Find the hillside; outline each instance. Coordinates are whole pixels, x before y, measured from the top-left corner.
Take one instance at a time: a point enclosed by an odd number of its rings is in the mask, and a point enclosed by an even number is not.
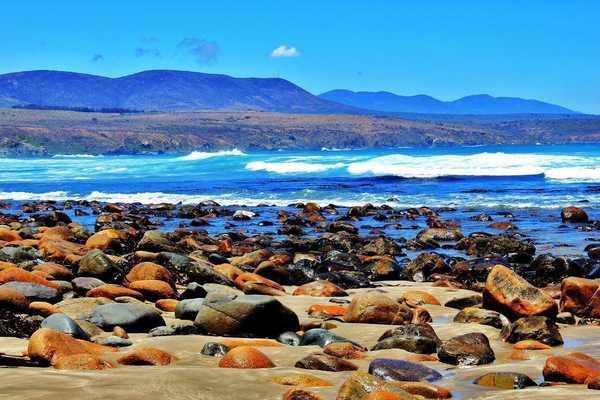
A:
[[[286,80],[277,78],[235,78],[230,76],[192,72],[161,70],[152,70],[117,78],[112,78],[78,73],[55,71],[38,71],[20,72],[0,75],[0,106],[27,105],[31,104],[45,106],[103,108],[117,108],[148,111],[232,110],[253,110],[304,113],[346,113],[358,111],[352,107],[331,102],[313,95],[296,85]]]
[[[355,115],[293,114],[262,112],[194,112],[127,114],[85,113],[73,112],[5,109],[0,111],[0,156],[43,156],[57,154],[116,154],[206,151],[237,148],[244,150],[308,149],[333,148],[363,148],[415,146],[545,143],[600,142],[600,118],[524,119],[509,119],[475,123],[467,121],[443,122],[413,121],[394,117]]]
[[[333,90],[319,95],[323,99],[367,110],[382,112],[397,113],[453,114],[523,114],[527,113],[540,114],[579,114],[576,112],[557,105],[546,103],[540,101],[510,97],[493,97],[489,95],[474,95],[465,97],[452,101],[442,101],[426,95],[402,96],[387,92],[355,92],[347,90]]]

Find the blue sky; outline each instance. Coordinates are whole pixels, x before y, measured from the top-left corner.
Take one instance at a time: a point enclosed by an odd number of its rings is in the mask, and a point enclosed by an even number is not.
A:
[[[425,93],[446,101],[471,94],[488,93],[492,95],[535,98],[590,113],[600,113],[600,1],[564,1],[542,0],[516,1],[386,1],[318,0],[290,1],[284,0],[262,1],[112,1],[28,0],[3,4],[0,28],[0,73],[38,69],[57,69],[113,76],[119,76],[147,69],[177,69],[245,76],[286,78],[314,93],[340,88],[356,90],[386,90],[405,95]]]

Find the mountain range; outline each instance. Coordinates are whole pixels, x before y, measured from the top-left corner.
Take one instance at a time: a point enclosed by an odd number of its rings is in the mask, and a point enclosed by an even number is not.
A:
[[[29,106],[104,109],[122,109],[144,111],[189,111],[200,110],[245,111],[249,110],[294,113],[339,114],[399,113],[440,114],[513,114],[522,113],[549,114],[576,114],[576,112],[563,107],[535,100],[484,95],[469,96],[453,101],[445,102],[426,95],[402,96],[387,92],[354,92],[347,90],[335,90],[316,96],[289,81],[278,78],[237,78],[225,75],[167,70],[151,70],[116,78],[69,72],[41,70],[4,74],[0,76],[0,107]]]
[[[398,113],[443,114],[474,114],[478,115],[489,114],[578,114],[578,112],[556,105],[535,100],[510,97],[495,97],[485,94],[468,96],[452,101],[442,101],[427,95],[403,96],[384,91],[376,92],[359,92],[339,89],[320,94],[320,98],[362,109],[381,112]]]

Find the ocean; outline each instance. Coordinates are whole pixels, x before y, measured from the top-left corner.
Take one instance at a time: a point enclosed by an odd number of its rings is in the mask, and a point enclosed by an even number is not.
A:
[[[253,205],[262,204],[284,205],[301,201],[313,201],[323,204],[354,205],[368,203],[404,207],[428,206],[432,207],[523,208],[558,208],[568,204],[582,204],[594,209],[600,207],[600,145],[487,146],[436,148],[405,148],[370,150],[326,149],[311,151],[245,152],[236,149],[216,152],[195,152],[187,154],[128,156],[59,155],[49,158],[0,159],[0,200],[46,200],[83,199],[110,202],[139,202],[143,203],[172,202],[194,203],[210,199],[226,205],[237,204]]]

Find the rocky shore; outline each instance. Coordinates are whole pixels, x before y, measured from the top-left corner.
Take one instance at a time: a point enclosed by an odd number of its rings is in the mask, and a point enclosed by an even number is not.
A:
[[[446,210],[425,208],[403,209],[368,205],[346,208],[307,203],[271,210],[266,220],[257,208],[222,206],[212,201],[194,205],[154,204],[106,204],[82,201],[48,202],[0,203],[0,386],[9,398],[131,398],[133,394],[149,399],[176,398],[222,399],[351,400],[475,398],[482,399],[559,399],[571,396],[600,396],[600,244],[590,240],[580,246],[585,254],[570,256],[539,252],[536,241],[518,229],[510,213],[472,215],[468,220],[483,227],[481,231],[464,232],[460,222],[444,218]],[[600,227],[583,209],[570,206],[555,215],[565,229],[593,237]],[[388,227],[410,231],[408,240],[386,234]],[[94,224],[77,223],[80,218]]]

